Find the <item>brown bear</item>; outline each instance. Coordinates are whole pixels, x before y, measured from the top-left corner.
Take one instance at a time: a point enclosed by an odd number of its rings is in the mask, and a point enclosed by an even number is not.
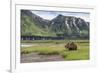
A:
[[[65,48],[69,50],[69,51],[73,50],[77,50],[77,45],[73,42],[69,43],[68,42],[65,46]]]

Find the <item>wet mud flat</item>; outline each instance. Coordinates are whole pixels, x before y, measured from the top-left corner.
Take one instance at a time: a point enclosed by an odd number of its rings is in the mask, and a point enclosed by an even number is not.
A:
[[[59,55],[38,55],[38,53],[31,53],[29,54],[22,54],[21,57],[21,63],[26,63],[39,62],[43,62],[56,61],[64,61],[63,57]]]

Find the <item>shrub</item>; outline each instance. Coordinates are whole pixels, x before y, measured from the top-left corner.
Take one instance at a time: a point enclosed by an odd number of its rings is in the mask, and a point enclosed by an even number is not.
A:
[[[26,51],[22,51],[21,54],[28,54],[32,52]]]
[[[66,58],[68,54],[68,53],[64,51],[64,52],[61,53],[61,56],[64,58]]]
[[[40,52],[37,54],[42,55],[59,55],[59,52],[57,51],[53,51],[51,52]]]

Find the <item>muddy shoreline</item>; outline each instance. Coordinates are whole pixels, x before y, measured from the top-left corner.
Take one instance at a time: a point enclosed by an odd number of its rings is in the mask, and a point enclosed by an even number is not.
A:
[[[62,56],[58,55],[38,55],[38,53],[31,53],[29,54],[22,54],[21,57],[21,63],[26,63],[39,62],[43,62],[56,61],[64,61],[64,57],[63,59]]]

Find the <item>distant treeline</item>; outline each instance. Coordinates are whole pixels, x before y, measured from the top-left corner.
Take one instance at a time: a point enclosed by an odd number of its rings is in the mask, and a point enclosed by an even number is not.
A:
[[[64,40],[64,37],[54,37],[42,36],[21,36],[21,40]]]
[[[88,38],[82,38],[70,37],[58,37],[46,36],[21,36],[21,40],[58,40],[71,39],[90,39]]]

